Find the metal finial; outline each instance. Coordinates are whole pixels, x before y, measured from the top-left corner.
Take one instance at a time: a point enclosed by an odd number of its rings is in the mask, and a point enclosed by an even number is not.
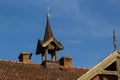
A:
[[[48,5],[46,8],[46,17],[49,18],[50,16],[50,12],[49,14],[50,7]]]
[[[113,38],[114,50],[115,52],[117,49],[117,44],[116,33],[114,29],[113,30]]]

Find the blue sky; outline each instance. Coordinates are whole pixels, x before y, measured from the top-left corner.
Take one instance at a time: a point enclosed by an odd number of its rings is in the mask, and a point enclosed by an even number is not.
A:
[[[118,0],[0,0],[0,45],[0,59],[14,60],[18,61],[17,57],[18,57],[21,52],[31,52],[33,53],[32,60],[33,63],[41,63],[41,55],[35,55],[36,48],[38,39],[43,39],[44,32],[46,24],[46,7],[50,5],[50,15],[51,13],[50,21],[53,33],[57,40],[59,40],[64,46],[64,50],[60,51],[59,54],[59,58],[63,56],[68,56],[72,57],[73,61],[73,66],[78,67],[85,67],[90,68],[97,64],[98,63],[112,52],[113,52],[113,36],[112,32],[113,28],[115,28],[117,36],[118,46],[119,49],[120,47],[120,36],[119,38],[120,32],[120,1]]]

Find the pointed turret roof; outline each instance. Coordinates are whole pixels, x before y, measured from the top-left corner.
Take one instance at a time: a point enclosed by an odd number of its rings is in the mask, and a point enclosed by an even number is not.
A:
[[[47,21],[46,23],[46,27],[44,36],[44,40],[38,40],[37,48],[36,53],[37,54],[43,53],[46,51],[44,51],[47,46],[52,45],[54,48],[55,49],[58,51],[63,49],[64,48],[62,44],[58,41],[57,41],[53,35],[52,30],[50,25],[50,21],[49,20],[50,15],[47,11],[46,17]],[[48,50],[49,50],[49,49],[48,48]],[[51,49],[50,48],[50,50],[51,50]]]
[[[44,37],[44,41],[46,41],[50,39],[52,37],[53,37],[52,29],[51,28],[49,20],[49,14],[46,15],[47,20],[45,32]]]

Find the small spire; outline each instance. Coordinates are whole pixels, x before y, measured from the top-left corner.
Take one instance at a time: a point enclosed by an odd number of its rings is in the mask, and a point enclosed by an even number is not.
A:
[[[46,12],[46,16],[47,20],[45,32],[44,37],[44,41],[46,41],[50,39],[52,37],[53,37],[52,29],[51,28],[49,18],[50,17],[49,10],[50,9],[49,6],[45,9],[48,10]]]
[[[113,38],[114,50],[115,52],[117,49],[117,44],[116,33],[114,29],[113,30]]]

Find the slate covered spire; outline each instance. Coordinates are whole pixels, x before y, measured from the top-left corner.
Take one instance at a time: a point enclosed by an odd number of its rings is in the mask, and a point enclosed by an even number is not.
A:
[[[44,41],[46,41],[50,39],[52,37],[53,37],[52,29],[51,28],[49,19],[50,15],[48,12],[46,15],[47,20],[45,32],[44,37]]]
[[[114,29],[113,30],[113,38],[114,50],[115,52],[117,49],[117,42],[116,33]]]

